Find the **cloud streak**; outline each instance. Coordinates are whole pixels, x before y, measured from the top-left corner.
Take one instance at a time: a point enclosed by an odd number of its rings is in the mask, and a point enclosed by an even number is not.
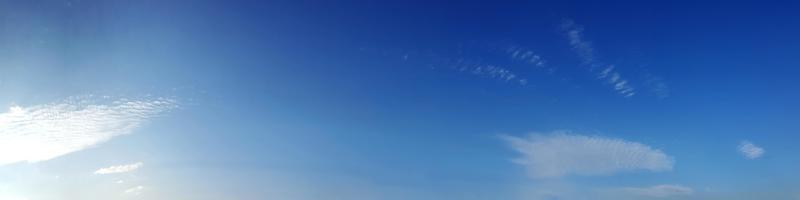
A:
[[[648,73],[645,75],[645,79],[644,86],[648,87],[652,92],[657,97],[661,99],[667,98],[670,96],[670,92],[669,88],[662,78]]]
[[[513,161],[516,163],[525,166],[531,178],[553,178],[568,175],[608,175],[624,171],[638,170],[659,171],[670,171],[673,167],[674,159],[661,151],[640,143],[619,139],[594,136],[577,135],[566,132],[557,132],[549,134],[532,134],[527,137],[502,136],[521,156]]]
[[[123,191],[123,195],[131,195],[133,196],[140,195],[144,189],[144,186],[138,185],[140,186],[137,186],[127,189]]]
[[[518,61],[538,67],[542,68],[546,66],[546,62],[541,56],[534,53],[533,51],[525,49],[521,47],[517,46],[510,46],[506,51],[512,60]]]
[[[505,82],[511,82],[519,84],[523,86],[527,84],[527,79],[521,78],[514,72],[504,67],[498,65],[488,64],[483,63],[465,59],[458,59],[453,62],[453,68],[460,72],[464,72],[472,74],[478,76],[487,77],[492,79],[499,80]]]
[[[665,198],[677,196],[686,196],[694,194],[694,189],[684,186],[680,185],[669,185],[665,184],[663,185],[659,185],[648,187],[641,188],[637,187],[631,187],[621,188],[617,190],[627,194],[636,196],[656,198]]]
[[[760,157],[765,153],[764,149],[755,145],[749,141],[745,140],[746,141],[742,141],[738,147],[738,151],[744,156],[748,159],[756,159]]]
[[[595,75],[599,80],[604,80],[607,84],[611,85],[616,92],[625,97],[635,96],[636,92],[627,79],[623,78],[614,65],[610,65],[604,64],[596,59],[596,53],[591,41],[586,40],[583,35],[583,27],[570,20],[563,20],[560,28],[567,38],[569,43],[573,50],[581,60],[583,64],[589,66],[591,71],[596,71],[597,68],[603,69]]]
[[[122,165],[112,166],[104,168],[101,168],[95,171],[94,174],[104,175],[106,174],[125,173],[134,171],[138,169],[143,166],[143,162],[139,162],[135,163],[126,165]]]
[[[37,162],[51,159],[74,152],[82,150],[107,141],[114,137],[131,133],[138,127],[152,118],[164,112],[177,107],[176,100],[161,98],[146,100],[119,99],[113,100],[107,98],[99,99],[88,96],[73,97],[54,103],[24,107],[20,106],[12,106],[6,113],[0,113],[0,166],[18,162]]]

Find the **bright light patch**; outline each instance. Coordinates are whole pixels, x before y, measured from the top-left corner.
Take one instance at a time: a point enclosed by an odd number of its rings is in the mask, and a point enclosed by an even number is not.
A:
[[[47,160],[93,146],[109,140],[116,136],[132,133],[134,129],[161,113],[176,107],[176,102],[170,99],[160,98],[148,100],[141,100],[119,99],[111,101],[105,99],[99,100],[88,95],[87,97],[73,97],[59,102],[25,107],[19,106],[11,106],[6,113],[0,113],[0,165],[22,162],[35,162]]]

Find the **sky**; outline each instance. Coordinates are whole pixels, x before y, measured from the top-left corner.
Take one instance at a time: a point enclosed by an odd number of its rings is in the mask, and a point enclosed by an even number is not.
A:
[[[345,200],[437,199],[482,200],[616,200],[651,199],[696,200],[800,199],[800,148],[797,144],[800,114],[800,67],[800,18],[795,14],[800,5],[786,2],[645,2],[623,1],[442,2],[430,1],[378,2],[352,1],[102,1],[80,0],[25,1],[0,0],[0,200],[218,199]]]

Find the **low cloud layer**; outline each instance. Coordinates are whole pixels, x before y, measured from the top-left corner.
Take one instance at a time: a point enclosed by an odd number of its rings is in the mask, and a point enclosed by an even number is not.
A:
[[[578,135],[565,132],[559,132],[548,134],[532,134],[526,137],[503,136],[509,142],[513,149],[520,153],[521,157],[514,160],[515,163],[525,166],[532,178],[550,178],[568,175],[607,175],[625,171],[637,170],[660,171],[668,171],[673,169],[674,159],[661,151],[640,143],[613,138]]]
[[[88,148],[107,141],[116,136],[132,133],[135,129],[152,118],[177,106],[174,100],[162,98],[142,100],[100,98],[88,97],[73,97],[62,101],[48,104],[28,106],[12,106],[6,113],[0,113],[0,165],[4,165],[19,162],[37,162],[51,159]]]

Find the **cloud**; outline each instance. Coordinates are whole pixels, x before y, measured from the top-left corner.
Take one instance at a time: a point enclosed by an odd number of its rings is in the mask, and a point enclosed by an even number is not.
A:
[[[79,97],[73,97],[54,103],[24,107],[20,106],[13,106],[9,108],[8,112],[0,113],[0,166],[23,161],[30,162],[36,162],[43,161],[85,149],[107,141],[114,137],[131,133],[138,127],[152,118],[177,106],[174,100],[163,98],[144,100],[97,98],[90,96],[83,96]]]
[[[619,139],[596,136],[587,136],[571,134],[563,131],[549,134],[533,134],[525,138],[510,136],[502,136],[505,140],[509,142],[512,148],[522,154],[522,157],[515,159],[515,163],[525,166],[532,178],[551,178],[569,175],[607,175],[623,171],[639,170],[660,171],[670,171],[673,167],[674,159],[661,151],[639,143]]]
[[[627,194],[638,196],[648,197],[655,198],[664,198],[676,196],[685,196],[694,194],[694,189],[684,186],[678,185],[668,185],[659,185],[648,187],[641,188],[635,187],[624,187],[617,190]]]
[[[489,78],[506,82],[512,82],[517,83],[521,85],[527,85],[527,79],[521,78],[515,73],[507,68],[498,65],[488,64],[471,60],[463,59],[457,59],[452,63],[452,67],[457,71],[470,73],[477,76],[487,77]]]
[[[670,96],[670,92],[669,88],[665,82],[664,82],[663,78],[647,73],[646,75],[645,73],[645,80],[644,85],[650,89],[657,97],[662,99],[667,98]]]
[[[122,165],[112,166],[108,167],[99,169],[94,172],[94,174],[98,174],[102,175],[107,174],[124,173],[129,172],[136,170],[142,166],[143,164],[142,162],[132,163],[134,164]]]
[[[567,37],[569,44],[585,65],[593,65],[595,62],[595,55],[594,48],[591,42],[584,40],[583,33],[583,27],[579,25],[575,24],[575,22],[571,20],[566,19],[561,22],[561,29]]]
[[[516,75],[507,69],[500,67],[492,65],[486,65],[484,66],[479,66],[473,69],[471,73],[478,75],[485,75],[489,77],[499,79],[505,81],[509,81],[516,78]]]
[[[505,52],[512,62],[519,63],[526,65],[536,67],[534,68],[546,70],[546,72],[552,75],[556,70],[556,68],[548,65],[546,60],[541,56],[537,54],[533,51],[517,45],[513,45],[506,48]]]
[[[629,97],[635,95],[635,91],[629,84],[627,80],[623,79],[619,73],[615,71],[615,65],[608,65],[605,69],[598,74],[597,77],[602,80],[606,80],[608,84],[612,85],[614,89],[620,94],[626,97]]]
[[[512,60],[518,61],[538,67],[545,67],[546,65],[545,66],[546,61],[539,55],[535,54],[533,51],[525,49],[521,47],[517,46],[512,46],[508,48],[507,47],[506,53],[507,52]]]
[[[597,75],[597,79],[604,80],[607,84],[611,85],[616,92],[625,97],[630,97],[636,94],[634,87],[630,84],[628,80],[622,77],[620,73],[616,70],[614,65],[606,65],[596,59],[595,50],[591,42],[584,39],[583,32],[583,27],[577,24],[573,21],[568,19],[562,21],[560,28],[567,38],[571,47],[581,60],[584,65],[590,66],[590,70],[594,70],[598,68],[603,68]]]
[[[745,140],[743,141],[742,141],[738,147],[739,152],[748,159],[755,159],[760,157],[765,153],[764,149],[755,145],[749,141]]]
[[[125,190],[123,192],[124,195],[137,195],[141,194],[144,189],[144,186],[139,185]]]

